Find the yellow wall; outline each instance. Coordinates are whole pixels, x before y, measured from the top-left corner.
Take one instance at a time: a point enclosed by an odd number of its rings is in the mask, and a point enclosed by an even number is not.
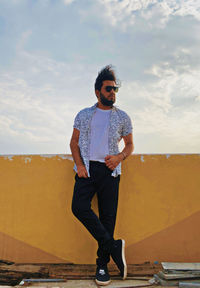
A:
[[[73,163],[70,155],[13,155],[0,157],[0,259],[12,260],[16,262],[52,262],[95,263],[97,246],[95,241],[85,229],[71,213],[71,203],[74,180]],[[200,256],[200,251],[199,247],[200,239],[199,225],[200,221],[200,154],[170,155],[133,155],[123,162],[123,174],[121,178],[119,204],[115,234],[116,238],[124,238],[126,242],[126,254],[128,263],[140,263],[146,261],[170,261],[199,262]],[[97,212],[96,197],[92,205]]]

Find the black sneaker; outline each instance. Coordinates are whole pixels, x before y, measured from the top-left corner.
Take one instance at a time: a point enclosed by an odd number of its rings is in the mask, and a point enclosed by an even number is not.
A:
[[[119,270],[120,270],[120,274],[124,280],[127,276],[127,267],[125,257],[125,241],[123,240],[114,240],[114,242],[111,251],[111,256],[113,260],[116,264]]]
[[[108,266],[97,266],[96,272],[96,276],[95,281],[98,285],[102,285],[103,286],[107,285],[111,282],[109,273],[107,267]]]

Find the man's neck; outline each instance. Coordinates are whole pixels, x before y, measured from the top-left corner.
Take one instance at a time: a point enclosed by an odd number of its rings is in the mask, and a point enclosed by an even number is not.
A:
[[[101,103],[98,102],[97,104],[97,108],[104,110],[110,110],[114,107],[112,106],[106,106]]]

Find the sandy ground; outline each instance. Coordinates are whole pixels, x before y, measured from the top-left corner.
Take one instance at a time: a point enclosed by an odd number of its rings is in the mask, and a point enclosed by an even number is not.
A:
[[[65,282],[59,282],[49,283],[45,282],[41,283],[42,282],[36,283],[32,283],[28,285],[27,284],[14,286],[18,288],[26,287],[37,288],[35,287],[46,288],[71,288],[75,287],[80,288],[91,288],[104,287],[106,286],[101,286],[97,286],[94,280],[68,280]],[[106,287],[111,288],[121,288],[119,287],[128,288],[138,287],[140,286],[144,287],[144,286],[148,287],[149,283],[147,280],[124,280],[126,281],[120,280],[112,280],[110,284],[108,285]],[[154,285],[149,287],[153,287],[161,288],[166,288],[168,287]],[[0,288],[9,288],[13,287],[13,286],[0,286]]]

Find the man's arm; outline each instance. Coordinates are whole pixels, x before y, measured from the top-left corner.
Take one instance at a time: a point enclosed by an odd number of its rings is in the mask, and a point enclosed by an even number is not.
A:
[[[88,178],[88,174],[85,166],[83,162],[81,157],[79,145],[78,146],[80,131],[78,129],[74,128],[70,143],[70,147],[75,164],[76,162],[77,169],[77,173],[79,177]]]
[[[109,155],[105,157],[105,163],[108,168],[112,170],[114,170],[120,162],[127,158],[133,151],[134,150],[133,137],[132,133],[131,133],[126,136],[124,136],[122,137],[124,141],[125,146],[123,150],[119,154],[115,155]]]

